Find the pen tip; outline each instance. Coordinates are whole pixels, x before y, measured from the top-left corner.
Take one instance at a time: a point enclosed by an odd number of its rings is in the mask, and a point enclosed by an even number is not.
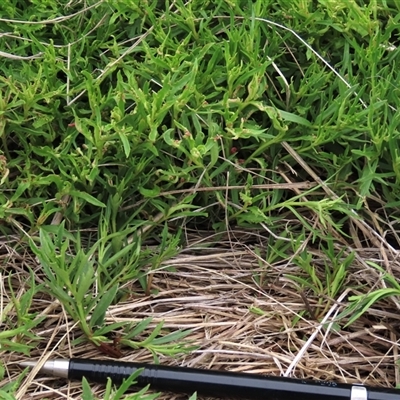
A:
[[[67,378],[69,370],[69,360],[59,359],[53,360],[48,360],[42,364],[38,372],[42,374],[47,374],[53,376],[62,377]],[[28,367],[33,368],[39,363],[35,361],[26,361],[19,364],[22,367]]]
[[[31,361],[27,361],[25,362],[20,363],[18,364],[22,367],[30,367],[32,368],[36,366],[37,362]]]

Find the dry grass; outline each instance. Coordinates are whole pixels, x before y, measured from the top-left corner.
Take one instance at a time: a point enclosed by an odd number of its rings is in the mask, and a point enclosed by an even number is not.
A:
[[[136,282],[129,287],[132,298],[109,309],[108,322],[125,321],[138,322],[150,316],[154,321],[149,330],[160,321],[165,321],[164,328],[193,330],[189,338],[200,347],[189,355],[174,359],[161,357],[162,364],[276,375],[283,374],[304,378],[331,380],[350,383],[354,382],[387,387],[400,383],[396,363],[398,355],[398,330],[400,318],[393,302],[380,302],[346,330],[335,332],[330,325],[321,326],[314,317],[320,321],[330,312],[329,322],[346,304],[346,300],[316,298],[312,293],[302,293],[285,275],[303,273],[288,259],[268,266],[254,250],[268,247],[268,239],[259,232],[230,231],[225,240],[216,240],[206,232],[188,234],[188,246],[160,270],[154,272],[153,287],[159,294],[146,297]],[[60,305],[45,297],[35,299],[35,311],[46,315],[45,323],[36,330],[43,339],[39,348],[31,352],[31,359],[59,357],[90,357],[105,358],[94,346],[85,344],[72,347],[71,341],[81,335],[80,331],[67,317]],[[18,399],[80,399],[82,383],[38,376],[33,371],[26,379],[18,393]],[[400,264],[386,253],[384,257],[379,249],[356,249],[357,256],[352,266],[346,288],[362,284],[370,288],[379,284],[380,278],[376,270],[366,267],[365,260],[389,261],[394,276],[400,274]],[[27,254],[18,254],[3,241],[3,260],[7,262],[5,270],[14,270],[12,277],[16,293],[23,293],[26,280],[26,266],[34,266],[36,261]],[[16,364],[24,359],[20,356],[7,353],[3,355],[8,369],[3,384],[21,373]],[[122,349],[124,361],[152,362],[152,356],[148,352]],[[316,269],[322,274],[323,255],[310,246],[309,251],[313,253]],[[2,282],[2,304],[9,302]],[[93,386],[100,399],[105,387]],[[184,399],[176,395],[167,394],[160,399]],[[35,267],[37,281],[41,280],[40,264]],[[317,332],[313,340],[308,339]],[[297,316],[299,322],[293,323]]]

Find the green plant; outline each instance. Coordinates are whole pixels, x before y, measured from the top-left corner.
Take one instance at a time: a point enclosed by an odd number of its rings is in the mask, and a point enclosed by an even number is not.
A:
[[[109,306],[120,298],[119,287],[126,282],[139,278],[142,273],[141,269],[146,259],[146,252],[141,252],[139,240],[127,243],[114,252],[108,251],[115,243],[113,239],[123,237],[127,240],[128,231],[122,231],[103,237],[88,248],[83,244],[80,235],[74,236],[66,232],[62,222],[52,234],[43,229],[40,230],[40,247],[31,239],[31,247],[41,263],[46,279],[46,291],[58,300],[67,313],[79,326],[86,338],[105,352],[115,356],[119,350],[108,345],[111,341],[107,335],[121,328],[125,331],[120,343],[135,348],[144,347],[152,351],[155,357],[159,354],[175,354],[186,351],[192,348],[178,343],[190,332],[180,331],[158,338],[162,328],[162,322],[145,341],[135,342],[132,339],[144,331],[151,321],[145,320],[134,328],[128,323],[119,323],[105,324],[104,319]],[[76,340],[75,344],[80,342],[83,338]]]
[[[118,400],[122,399],[129,400],[152,400],[157,398],[160,394],[151,394],[145,393],[149,390],[148,386],[133,394],[126,394],[126,392],[129,392],[130,387],[136,382],[136,378],[140,375],[141,370],[138,370],[128,378],[116,389],[113,387],[111,379],[108,379],[104,395],[103,400]],[[82,383],[82,400],[95,400],[99,399],[93,394],[91,387],[85,378],[83,378]]]
[[[35,284],[34,274],[31,270],[29,275],[30,288],[25,288],[18,293],[14,293],[11,274],[8,278],[8,290],[10,302],[3,307],[0,311],[0,326],[3,326],[0,332],[0,352],[11,351],[22,353],[26,355],[37,343],[41,338],[34,334],[34,329],[43,321],[45,317],[31,311],[32,303],[37,292],[42,288]]]
[[[355,253],[346,254],[344,249],[338,252],[335,250],[333,238],[326,238],[326,246],[321,246],[320,253],[324,257],[323,260],[324,267],[322,271],[317,267],[317,262],[313,253],[305,250],[296,255],[293,260],[305,274],[305,276],[288,274],[286,276],[299,285],[302,291],[311,291],[318,300],[316,307],[319,313],[312,312],[312,317],[319,318],[319,316],[324,316],[331,306],[334,299],[343,291],[348,275],[348,270],[354,259]],[[309,306],[307,302],[306,306]]]
[[[385,287],[380,289],[373,290],[366,294],[349,296],[349,301],[350,303],[346,308],[339,316],[339,318],[348,317],[347,326],[351,325],[354,322],[370,309],[374,305],[381,300],[390,297],[398,297],[400,294],[400,285],[395,277],[389,273],[385,271],[382,267],[375,263],[367,260],[367,264],[379,271],[381,275],[381,279],[385,282]]]

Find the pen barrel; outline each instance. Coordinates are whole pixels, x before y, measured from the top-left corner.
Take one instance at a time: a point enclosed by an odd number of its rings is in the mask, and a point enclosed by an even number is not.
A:
[[[345,384],[323,381],[312,381],[282,377],[264,376],[240,373],[204,370],[191,368],[154,365],[135,363],[92,360],[70,359],[68,379],[82,379],[83,376],[90,380],[97,382],[105,382],[109,377],[116,385],[121,382],[139,369],[143,369],[138,377],[135,386],[142,387],[149,385],[153,389],[157,390],[191,394],[196,392],[200,395],[204,395],[223,398],[228,398],[268,400],[400,400],[400,391],[395,389],[377,388],[368,388],[365,396],[356,396],[352,390],[356,385]]]

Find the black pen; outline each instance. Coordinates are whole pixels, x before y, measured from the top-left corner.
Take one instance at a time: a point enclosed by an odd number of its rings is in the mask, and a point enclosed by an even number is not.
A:
[[[274,376],[264,376],[248,373],[239,373],[181,367],[175,367],[116,361],[104,361],[89,359],[78,359],[64,360],[46,361],[40,372],[42,373],[69,379],[81,379],[85,377],[90,381],[105,383],[108,377],[116,384],[120,383],[136,371],[143,368],[137,379],[136,387],[143,387],[149,385],[154,390],[192,394],[196,392],[200,395],[231,399],[286,400],[400,400],[400,390],[389,388],[368,387],[360,385],[344,384],[325,381],[316,381]],[[34,367],[37,362],[24,362],[19,365],[25,367]]]

